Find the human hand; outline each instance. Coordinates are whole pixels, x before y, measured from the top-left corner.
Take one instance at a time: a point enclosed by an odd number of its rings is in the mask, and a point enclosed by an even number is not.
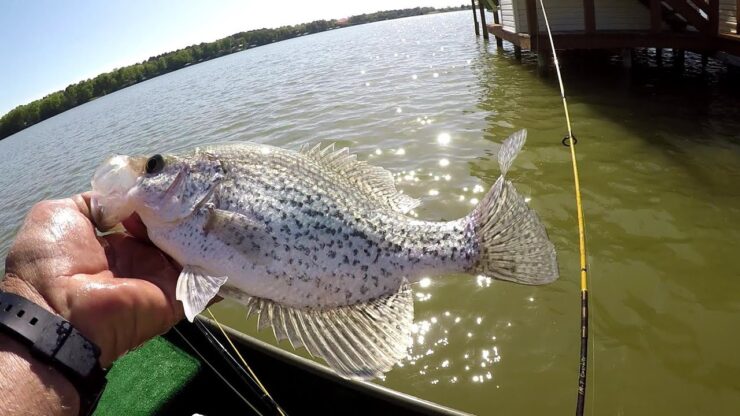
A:
[[[175,286],[181,267],[146,240],[146,229],[135,215],[123,222],[130,235],[119,233],[97,237],[90,210],[90,194],[80,194],[67,199],[44,201],[35,205],[28,214],[6,258],[6,277],[0,285],[2,290],[19,294],[60,315],[71,322],[78,330],[101,348],[100,364],[105,368],[116,358],[147,340],[166,331],[184,317],[181,303],[175,300]]]

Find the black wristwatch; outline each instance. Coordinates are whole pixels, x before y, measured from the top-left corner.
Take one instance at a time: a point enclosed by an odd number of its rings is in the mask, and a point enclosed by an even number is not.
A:
[[[50,364],[67,377],[76,388],[80,398],[80,415],[91,415],[95,409],[107,382],[106,375],[108,370],[101,367],[99,363],[100,348],[77,331],[69,322],[21,296],[5,292],[0,292],[0,331],[10,334],[22,343],[29,346],[34,356]]]

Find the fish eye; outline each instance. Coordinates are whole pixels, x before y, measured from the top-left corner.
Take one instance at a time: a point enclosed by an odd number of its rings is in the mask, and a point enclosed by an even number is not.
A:
[[[165,165],[164,158],[160,154],[156,154],[148,159],[146,163],[146,167],[145,169],[147,174],[155,174],[160,173],[163,169]]]

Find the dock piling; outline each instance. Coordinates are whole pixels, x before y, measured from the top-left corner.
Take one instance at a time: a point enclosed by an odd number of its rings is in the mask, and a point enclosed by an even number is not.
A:
[[[485,17],[485,9],[483,4],[483,0],[478,1],[480,13],[481,26],[483,33],[483,37],[486,41],[487,40],[489,39],[489,35]]]
[[[633,60],[633,50],[630,48],[624,48],[621,53],[622,57],[622,64],[623,68],[628,69],[632,68]]]
[[[514,54],[517,61],[521,62],[522,58],[522,48],[519,46],[515,46],[514,49]]]
[[[501,37],[497,36],[494,33],[494,37],[496,41],[497,48],[502,49],[503,47],[503,40]],[[499,23],[500,25],[500,19],[498,14],[498,10],[493,10],[493,15],[494,23],[498,25]]]
[[[480,36],[480,32],[478,24],[476,11],[475,0],[471,0],[472,9],[474,21],[475,32],[476,36]]]
[[[673,51],[673,65],[675,70],[683,70],[685,62],[685,49],[673,48],[672,53]]]
[[[538,75],[541,77],[545,77],[547,76],[550,59],[550,54],[546,48],[539,48],[537,51],[537,57]]]

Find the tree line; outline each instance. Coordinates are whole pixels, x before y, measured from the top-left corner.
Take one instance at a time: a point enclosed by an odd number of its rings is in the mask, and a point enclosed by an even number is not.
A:
[[[0,140],[25,128],[72,108],[97,98],[148,79],[194,64],[247,49],[300,36],[343,27],[385,20],[466,9],[467,5],[438,9],[428,7],[383,11],[353,16],[346,19],[319,20],[307,23],[268,29],[264,28],[242,32],[208,43],[202,43],[152,57],[140,63],[120,68],[77,83],[27,104],[18,106],[0,118]]]

